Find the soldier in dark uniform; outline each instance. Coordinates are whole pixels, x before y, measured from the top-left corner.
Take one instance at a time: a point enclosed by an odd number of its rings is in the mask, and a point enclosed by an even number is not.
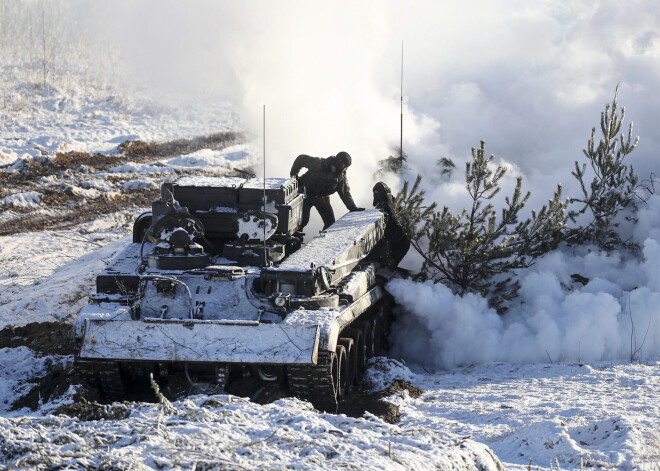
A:
[[[396,219],[393,213],[394,202],[394,198],[388,185],[383,182],[377,182],[373,188],[373,203],[374,207],[384,212],[386,216],[386,225],[383,239],[381,240],[376,248],[380,262],[390,268],[396,268],[407,253],[410,247],[410,240]]]
[[[341,152],[334,156],[323,158],[314,157],[302,154],[296,158],[291,168],[290,176],[298,179],[299,183],[306,195],[303,205],[300,229],[302,231],[309,221],[311,208],[316,207],[323,221],[325,229],[335,222],[334,213],[330,201],[330,195],[337,192],[349,211],[360,211],[365,209],[356,206],[351,195],[346,175],[346,168],[350,166],[352,161],[351,156],[346,152]],[[298,178],[298,175],[302,167],[307,168],[307,172]]]

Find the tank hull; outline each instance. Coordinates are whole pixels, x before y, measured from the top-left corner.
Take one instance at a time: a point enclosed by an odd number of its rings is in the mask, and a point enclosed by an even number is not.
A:
[[[382,287],[388,279],[368,257],[383,235],[385,222],[382,212],[375,210],[346,214],[327,230],[303,246],[291,240],[294,227],[287,223],[278,237],[286,256],[270,262],[271,266],[241,266],[242,253],[233,260],[224,259],[222,249],[208,255],[209,266],[186,265],[186,258],[166,248],[176,240],[166,238],[172,231],[170,221],[182,221],[189,229],[178,251],[192,251],[196,228],[202,221],[171,200],[171,191],[164,191],[163,199],[154,204],[154,226],[158,226],[161,240],[150,240],[148,231],[133,238],[143,240],[128,245],[97,278],[97,294],[76,320],[75,333],[81,344],[76,362],[96,380],[108,399],[118,399],[137,379],[152,378],[164,383],[174,373],[183,371],[190,382],[190,371],[223,387],[239,376],[249,374],[264,382],[278,382],[293,394],[310,401],[319,409],[333,411],[354,384],[358,384],[368,357],[378,354],[387,333],[391,300]],[[229,206],[236,195],[256,205],[257,183],[240,188],[217,188],[211,193],[223,198]],[[282,206],[298,200],[297,186],[287,183],[282,185],[281,192],[272,181],[268,198]],[[175,185],[173,190],[193,201],[197,192],[207,197],[195,207],[196,214],[202,214],[210,204],[204,187],[202,183],[191,190]],[[166,269],[160,269],[145,262],[151,252],[177,260]],[[252,242],[237,238],[230,247],[251,247]]]

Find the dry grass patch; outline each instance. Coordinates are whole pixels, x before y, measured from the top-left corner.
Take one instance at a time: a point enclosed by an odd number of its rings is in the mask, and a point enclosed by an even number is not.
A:
[[[84,165],[100,169],[104,169],[117,164],[125,160],[120,157],[115,155],[93,154],[82,152],[71,151],[64,153],[57,153],[55,157],[52,160],[52,164],[60,169],[67,168],[75,168]]]
[[[53,211],[46,213],[39,211],[26,213],[22,218],[0,225],[0,235],[6,235],[18,233],[39,231],[56,227],[62,229],[82,223],[92,221],[104,215],[132,208],[149,208],[153,200],[157,199],[160,190],[152,189],[143,189],[124,194],[116,192],[91,200],[78,196],[68,195],[61,192],[48,191],[42,198],[43,204]]]
[[[136,140],[126,141],[119,145],[119,149],[125,156],[133,158],[158,157],[164,157],[187,154],[202,149],[217,149],[226,147],[243,139],[243,134],[232,132],[221,132],[187,139],[179,139],[163,142],[152,142],[148,143],[140,140]]]

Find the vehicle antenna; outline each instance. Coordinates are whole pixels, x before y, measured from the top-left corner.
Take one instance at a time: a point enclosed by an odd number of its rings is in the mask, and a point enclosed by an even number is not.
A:
[[[266,211],[266,146],[266,107],[264,103],[263,108],[263,210],[265,214]],[[263,222],[263,237],[264,259],[264,266],[268,266],[268,259],[266,243],[266,218],[264,214]]]
[[[402,39],[401,52],[401,82],[400,91],[401,89],[400,98],[401,105],[400,124],[400,159],[403,163],[403,41]]]

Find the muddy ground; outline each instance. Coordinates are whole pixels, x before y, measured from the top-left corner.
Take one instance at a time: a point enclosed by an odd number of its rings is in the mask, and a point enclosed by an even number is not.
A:
[[[97,219],[103,215],[138,207],[147,209],[159,193],[158,189],[123,190],[120,185],[130,178],[119,175],[107,175],[104,179],[116,185],[116,191],[104,192],[90,199],[80,187],[81,182],[88,180],[98,173],[129,162],[138,163],[149,163],[162,159],[190,153],[203,149],[221,149],[243,141],[243,135],[232,132],[224,132],[188,139],[182,139],[160,143],[148,143],[141,141],[127,141],[119,145],[116,154],[92,154],[75,151],[37,158],[24,165],[20,170],[9,172],[0,171],[0,199],[13,194],[36,191],[42,195],[42,207],[36,209],[32,208],[13,207],[1,208],[4,214],[0,218],[0,235],[37,231],[54,228],[63,229]],[[189,174],[200,174],[198,171],[178,171],[173,177]],[[237,172],[248,176],[253,171],[247,168]]]

